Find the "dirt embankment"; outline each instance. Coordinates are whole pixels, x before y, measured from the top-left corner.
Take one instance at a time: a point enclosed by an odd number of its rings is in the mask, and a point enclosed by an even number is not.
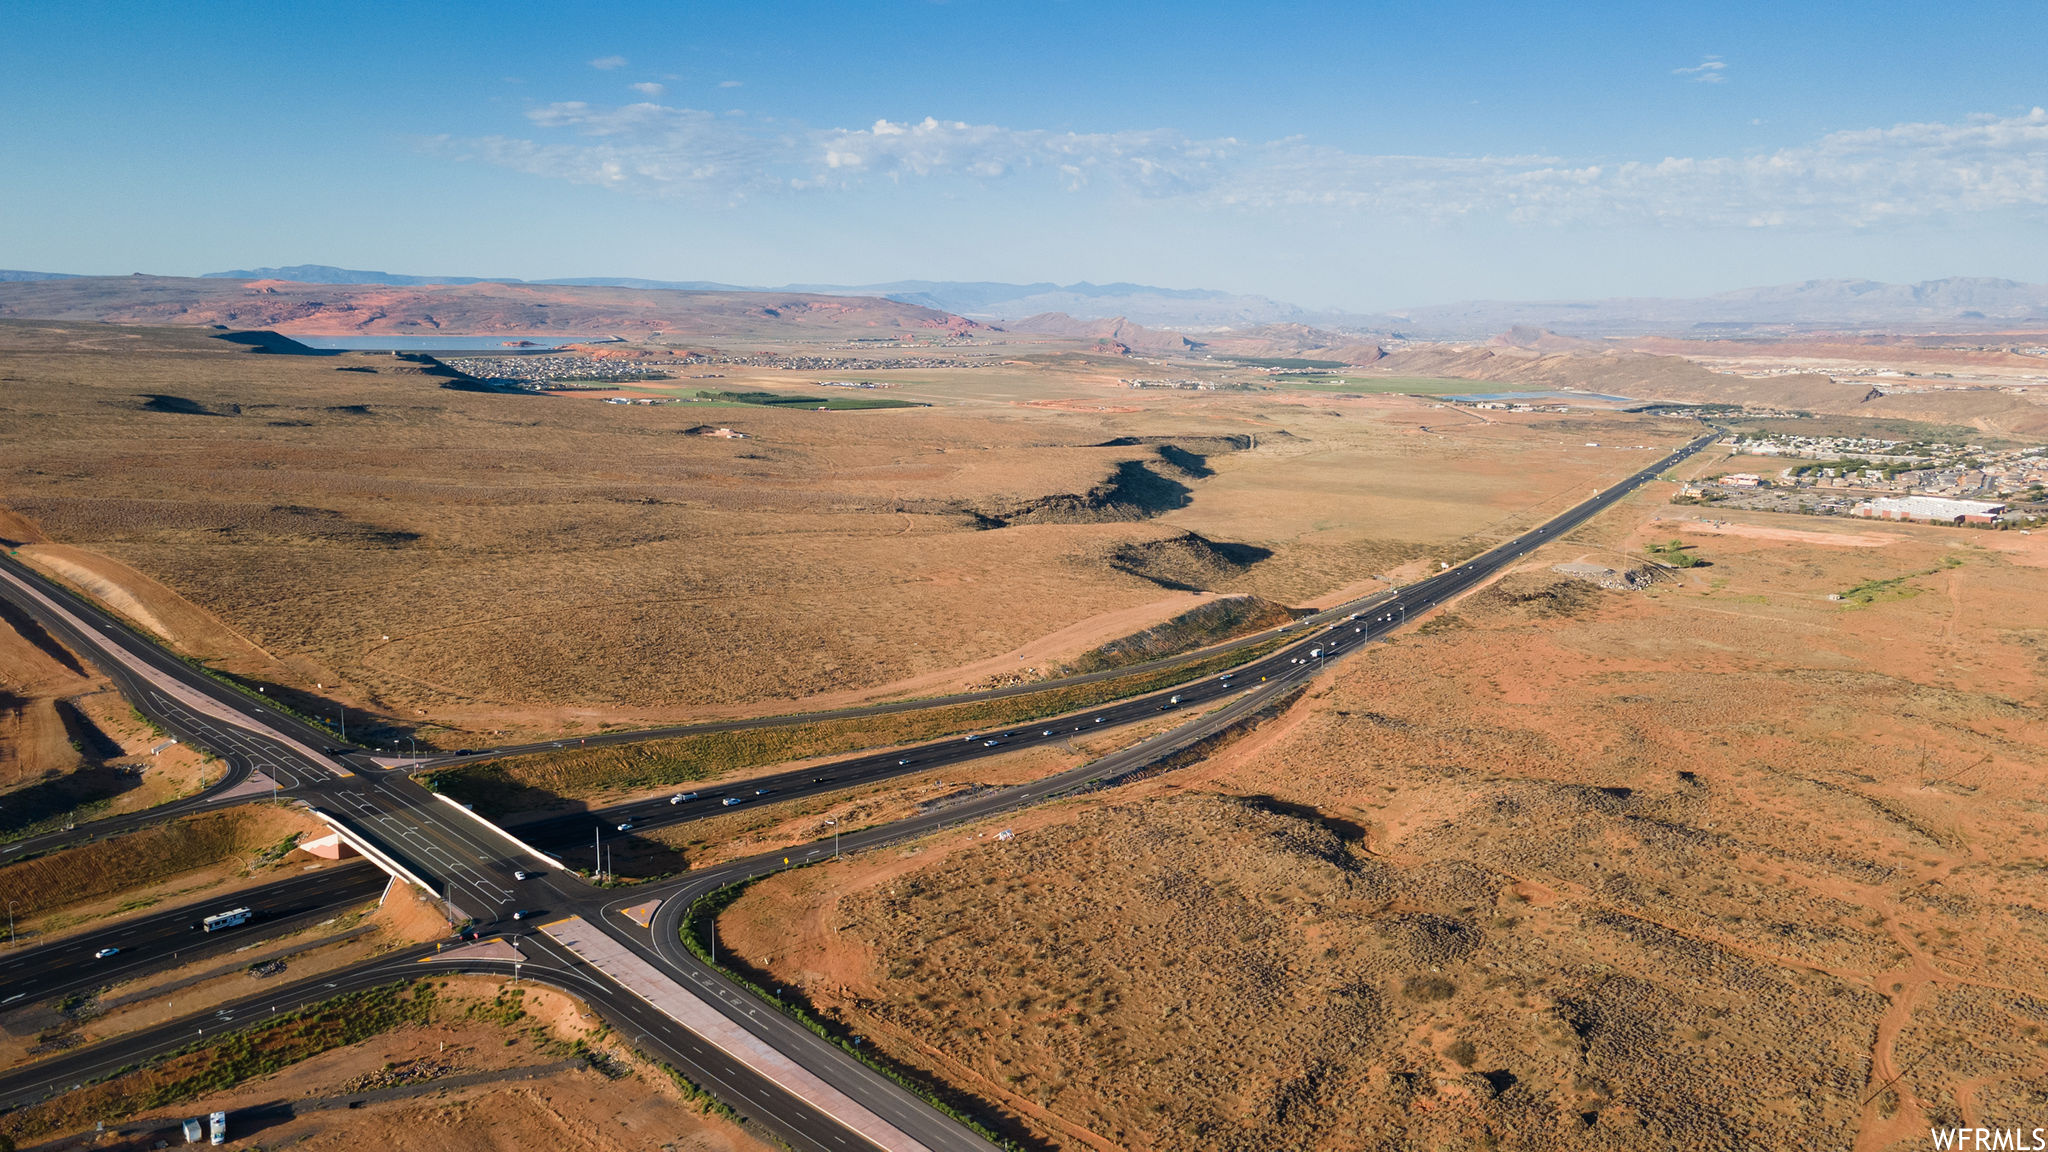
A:
[[[222,867],[237,871],[277,866],[300,839],[322,834],[326,826],[293,808],[265,804],[199,814],[0,867],[0,898],[13,903],[18,922],[31,923],[38,917],[58,910],[83,911],[82,907],[118,894],[137,901],[160,889],[189,884]]]
[[[1226,596],[1211,599],[1156,625],[1085,652],[1063,666],[1067,673],[1086,673],[1163,658],[1291,622],[1297,614],[1291,609],[1254,596]]]
[[[1212,475],[1205,452],[1198,452],[1166,438],[1123,437],[1106,443],[1101,447],[1153,446],[1152,458],[1121,461],[1107,478],[1084,493],[1064,493],[1033,497],[1026,500],[983,505],[970,510],[979,527],[999,528],[1017,524],[1067,524],[1125,522],[1149,519],[1187,505],[1193,496],[1188,483]],[[1237,450],[1244,445],[1238,438],[1216,437],[1201,445],[1207,452]]]
[[[0,605],[0,789],[12,790],[70,772],[80,766],[84,754],[71,743],[78,736],[70,729],[82,719],[69,700],[105,686],[97,674],[31,619],[8,606]],[[7,827],[5,808],[14,804],[0,805],[0,829]]]

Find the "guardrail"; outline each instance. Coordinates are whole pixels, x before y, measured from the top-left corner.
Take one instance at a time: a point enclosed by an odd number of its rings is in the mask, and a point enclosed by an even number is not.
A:
[[[336,832],[339,836],[364,857],[392,875],[414,885],[438,900],[441,895],[432,884],[388,853],[342,823],[340,818],[321,809],[309,806],[309,811]]]

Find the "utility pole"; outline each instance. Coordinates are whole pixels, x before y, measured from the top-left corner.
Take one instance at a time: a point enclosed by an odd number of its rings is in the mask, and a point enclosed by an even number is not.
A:
[[[337,703],[337,725],[340,739],[345,742],[347,738],[345,724],[345,708],[341,704]]]
[[[603,869],[601,838],[601,827],[594,828],[594,860],[593,869],[596,876],[601,877]]]

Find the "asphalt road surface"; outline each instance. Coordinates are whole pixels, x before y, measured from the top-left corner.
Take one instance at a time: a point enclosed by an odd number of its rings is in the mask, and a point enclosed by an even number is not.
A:
[[[111,983],[242,948],[250,943],[303,927],[348,906],[376,898],[390,879],[375,867],[359,861],[121,921],[46,944],[0,953],[0,1010]],[[197,927],[202,917],[238,907],[250,907],[256,915],[246,925],[207,933]],[[97,959],[96,952],[111,947],[119,950],[115,955]]]
[[[0,1110],[26,1106],[203,1040],[209,1035],[247,1028],[344,994],[448,973],[481,973],[556,987],[589,1003],[607,1025],[644,1055],[667,1064],[744,1113],[770,1135],[793,1148],[854,1152],[868,1145],[800,1101],[786,1098],[777,1085],[679,1029],[648,1005],[595,972],[544,936],[530,935],[517,941],[527,961],[472,959],[439,961],[433,944],[406,949],[343,970],[269,988],[197,1014],[114,1038],[0,1075]]]

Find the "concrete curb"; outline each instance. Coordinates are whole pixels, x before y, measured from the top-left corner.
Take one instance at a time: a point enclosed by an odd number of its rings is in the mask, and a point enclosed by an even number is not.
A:
[[[350,829],[335,815],[316,807],[309,807],[310,812],[340,835],[343,841],[356,849],[358,853],[390,874],[415,886],[435,899],[442,898],[433,885],[390,854],[369,841],[365,836]]]

